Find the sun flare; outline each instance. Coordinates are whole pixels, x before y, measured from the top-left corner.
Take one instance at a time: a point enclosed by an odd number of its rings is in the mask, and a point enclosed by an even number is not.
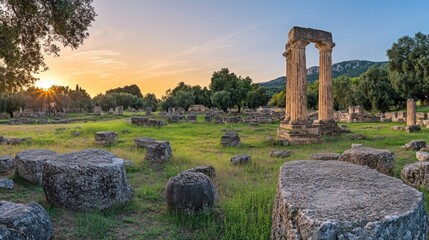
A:
[[[56,84],[55,82],[57,81],[48,78],[44,78],[42,79],[41,79],[35,82],[35,86],[39,88],[41,88],[45,90],[49,89],[51,87]]]

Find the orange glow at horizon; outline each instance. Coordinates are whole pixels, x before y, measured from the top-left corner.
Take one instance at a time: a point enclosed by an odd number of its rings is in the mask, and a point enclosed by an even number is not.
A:
[[[34,83],[35,87],[41,88],[42,89],[47,90],[54,85],[61,85],[61,83],[52,79],[53,78],[44,77]]]

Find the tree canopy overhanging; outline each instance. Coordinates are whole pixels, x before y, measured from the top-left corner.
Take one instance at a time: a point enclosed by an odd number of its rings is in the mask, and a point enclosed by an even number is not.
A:
[[[74,49],[78,48],[89,35],[88,30],[92,23],[95,19],[96,13],[92,4],[93,0],[0,0],[0,92],[3,93],[16,91],[32,84],[37,80],[32,74],[48,69],[44,59],[44,53],[58,56],[60,51],[59,44]]]

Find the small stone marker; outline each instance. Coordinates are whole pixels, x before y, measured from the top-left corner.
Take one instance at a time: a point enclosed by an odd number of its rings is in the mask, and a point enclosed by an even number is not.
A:
[[[204,209],[212,209],[216,198],[217,192],[212,180],[206,175],[202,173],[196,172],[185,171],[169,179],[166,185],[165,192],[166,200],[169,208],[178,211],[188,214],[192,214],[200,211]]]
[[[406,144],[405,144],[404,148],[407,150],[411,150],[416,151],[420,150],[421,148],[425,148],[426,146],[426,141],[424,140],[414,140],[410,142]]]
[[[158,164],[168,162],[171,156],[172,152],[170,144],[168,141],[153,141],[148,143],[145,147],[146,147],[146,151],[145,160],[146,160],[152,163]]]
[[[281,150],[274,150],[273,148],[270,152],[270,157],[285,158],[286,158],[292,155],[292,152],[291,151]]]
[[[271,240],[291,239],[426,239],[428,227],[427,214],[424,208],[423,194],[415,189],[404,184],[398,179],[380,173],[367,167],[338,161],[295,161],[286,163],[281,167],[273,209],[271,235]]]
[[[238,133],[233,131],[230,131],[226,133],[221,137],[221,144],[224,146],[236,147],[240,146],[241,141]]]
[[[4,201],[0,201],[0,239],[9,240],[33,239],[36,240],[50,240],[53,235],[53,229],[51,221],[47,212],[42,206],[34,202],[27,205]]]
[[[251,159],[251,156],[246,154],[238,154],[240,155],[236,155],[231,158],[231,160],[230,160],[233,165],[245,164],[250,163]]]
[[[95,136],[95,140],[97,144],[104,145],[111,145],[109,144],[115,143],[114,142],[118,135],[115,132],[111,131],[102,131],[100,132],[96,132]]]
[[[422,161],[429,161],[429,154],[428,152],[418,151],[417,150],[416,155],[417,160]]]

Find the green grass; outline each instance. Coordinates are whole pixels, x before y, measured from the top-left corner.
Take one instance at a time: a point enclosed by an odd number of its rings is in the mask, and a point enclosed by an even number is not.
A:
[[[135,167],[127,167],[128,181],[135,191],[135,196],[132,202],[122,207],[100,212],[77,213],[54,207],[45,202],[43,188],[28,183],[14,176],[16,190],[10,191],[0,190],[1,199],[25,203],[33,201],[41,203],[48,211],[54,224],[55,239],[269,239],[271,224],[271,214],[279,169],[285,161],[308,159],[311,153],[326,152],[335,152],[340,153],[349,148],[352,143],[361,143],[366,146],[391,150],[396,156],[395,176],[399,177],[400,171],[405,164],[415,162],[415,152],[402,150],[400,147],[411,140],[418,139],[428,140],[428,129],[424,129],[419,133],[410,134],[391,130],[395,123],[345,124],[351,129],[352,134],[344,134],[338,137],[325,137],[322,144],[302,146],[273,146],[265,142],[268,135],[274,136],[279,123],[268,124],[252,127],[244,124],[224,125],[206,124],[199,115],[199,123],[195,124],[186,123],[170,124],[159,129],[134,126],[124,119],[117,119],[108,121],[86,122],[58,125],[28,125],[12,126],[0,125],[0,133],[6,137],[32,137],[33,141],[25,145],[12,146],[0,145],[2,155],[14,155],[19,151],[35,148],[45,148],[62,153],[97,147],[94,140],[95,132],[109,130],[119,133],[118,141],[105,149],[124,159],[133,161]],[[182,171],[200,165],[212,165],[216,170],[214,181],[219,195],[213,212],[205,212],[191,216],[178,214],[168,210],[165,202],[164,189],[168,179]],[[170,141],[173,152],[172,160],[164,165],[156,167],[144,161],[145,150],[135,148],[133,141],[134,137],[150,137],[160,140]],[[228,148],[220,146],[220,138],[226,129],[237,130],[241,137],[242,145],[237,148]],[[244,166],[231,166],[230,159],[234,154],[246,153],[252,156],[251,164]],[[292,157],[286,159],[270,158],[269,153],[271,149],[281,149],[293,151]],[[359,141],[351,139],[353,134],[364,134],[368,139]],[[376,136],[386,136],[381,140],[376,140]],[[80,132],[79,136],[73,135],[74,130]]]

